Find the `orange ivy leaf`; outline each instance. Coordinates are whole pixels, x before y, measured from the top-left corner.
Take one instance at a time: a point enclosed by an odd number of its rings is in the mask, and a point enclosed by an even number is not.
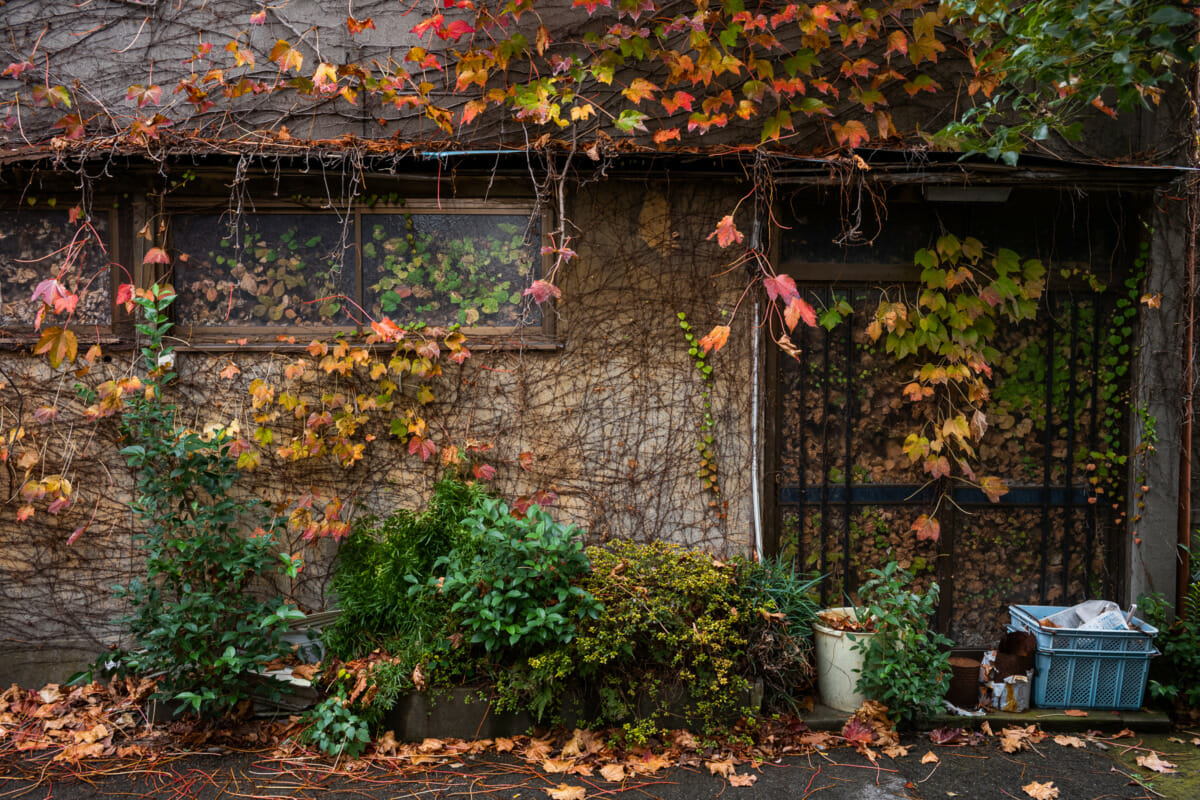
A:
[[[285,40],[279,38],[269,54],[269,58],[277,63],[280,70],[285,72],[291,70],[299,72],[302,68],[303,62],[303,55],[298,49],[294,48]]]
[[[884,54],[886,58],[893,53],[898,53],[902,55],[906,55],[908,51],[908,39],[906,33],[902,30],[895,30],[887,38],[888,46]]]
[[[698,341],[704,353],[708,353],[710,350],[714,352],[722,348],[727,341],[730,334],[730,326],[726,325],[717,325],[710,332]]]
[[[637,78],[632,81],[629,87],[623,90],[622,94],[628,99],[636,105],[640,105],[641,100],[653,99],[655,91],[659,91],[659,87],[649,81],[642,78]]]
[[[327,62],[323,62],[318,65],[313,75],[312,81],[314,88],[321,89],[336,84],[338,80],[337,72],[334,66]]]
[[[1008,492],[1008,488],[1001,478],[994,476],[985,476],[980,481],[980,488],[992,503],[998,502],[1001,497]]]
[[[147,85],[136,84],[129,87],[126,97],[127,101],[135,101],[140,109],[150,103],[158,106],[163,92],[161,86],[153,84]]]
[[[940,537],[940,524],[936,519],[926,514],[922,514],[912,525],[911,530],[915,532],[918,540],[926,540],[937,542]]]
[[[76,335],[70,331],[57,326],[48,328],[44,331],[34,349],[34,353],[38,355],[46,355],[51,366],[56,369],[64,362],[73,362],[77,356],[78,342]]]
[[[665,97],[660,102],[668,114],[672,114],[681,109],[691,112],[693,108],[693,102],[695,98],[690,94],[684,91],[676,91],[673,96],[669,98]]]
[[[864,142],[870,140],[870,135],[866,127],[861,121],[852,120],[843,125],[834,122],[831,126],[838,144],[846,145],[852,148],[857,148]]]
[[[369,17],[364,20],[358,20],[351,16],[348,16],[346,22],[347,28],[352,35],[356,35],[370,29],[375,29],[375,25],[372,18]]]
[[[655,132],[653,140],[656,144],[661,144],[673,140],[680,140],[681,136],[679,128],[665,128]]]

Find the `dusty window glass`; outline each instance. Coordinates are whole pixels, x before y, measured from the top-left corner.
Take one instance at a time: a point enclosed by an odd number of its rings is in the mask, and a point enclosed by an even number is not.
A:
[[[362,267],[365,307],[374,318],[386,316],[400,323],[418,321],[433,325],[461,324],[465,327],[507,327],[541,323],[540,312],[535,305],[524,301],[523,293],[540,274],[539,231],[529,228],[529,214],[395,212],[362,214]]]
[[[216,327],[232,326],[355,325],[358,316],[344,299],[357,297],[352,243],[354,238],[353,223],[332,214],[287,213],[243,214],[231,228],[229,215],[175,215],[173,235],[175,284],[178,293],[177,312],[180,324]]]
[[[7,211],[0,215],[0,324],[17,332],[31,332],[39,305],[30,301],[36,287],[43,279],[56,278],[80,298],[70,321],[74,325],[110,325],[112,321],[110,259],[108,255],[109,221],[107,213],[100,213],[87,220],[73,223],[67,210],[25,209]]]

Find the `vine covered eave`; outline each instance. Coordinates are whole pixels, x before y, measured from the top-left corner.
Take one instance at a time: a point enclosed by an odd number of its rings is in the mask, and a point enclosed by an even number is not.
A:
[[[473,160],[486,172],[517,167],[526,172],[530,158],[569,157],[577,168],[592,162],[613,170],[649,170],[663,164],[715,175],[743,176],[749,160],[764,158],[774,162],[773,177],[777,184],[844,184],[852,172],[878,183],[945,183],[971,180],[1010,185],[1033,181],[1132,187],[1164,184],[1200,169],[1160,163],[1153,158],[1099,161],[1094,159],[1071,160],[1049,155],[1023,154],[1015,167],[983,157],[930,149],[926,144],[877,148],[803,150],[774,144],[646,145],[632,139],[614,139],[603,135],[587,143],[544,137],[526,147],[508,146],[485,147],[456,139],[415,140],[363,138],[352,134],[330,139],[305,139],[264,131],[233,139],[213,139],[186,132],[167,133],[150,146],[119,136],[75,140],[61,139],[0,150],[0,166],[13,167],[42,165],[69,170],[73,164],[124,159],[157,163],[209,162],[246,157],[297,162],[326,158],[348,159],[363,170],[381,166],[394,173],[402,162],[411,161],[410,171],[416,172],[452,162],[457,166]]]

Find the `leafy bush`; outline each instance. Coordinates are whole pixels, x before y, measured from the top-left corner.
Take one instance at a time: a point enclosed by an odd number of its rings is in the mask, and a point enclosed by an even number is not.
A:
[[[794,711],[799,710],[801,698],[808,694],[814,674],[812,652],[812,628],[819,606],[813,599],[820,577],[797,574],[793,564],[786,559],[778,558],[756,562],[744,561],[740,580],[747,601],[757,612],[749,628],[748,657],[756,675],[763,679],[767,702],[778,708]]]
[[[707,732],[719,731],[741,712],[754,678],[771,670],[773,683],[782,690],[786,677],[806,686],[809,672],[808,643],[804,638],[814,609],[802,595],[805,584],[780,565],[758,565],[736,560],[728,564],[703,553],[664,543],[615,542],[586,550],[593,568],[582,584],[605,607],[602,616],[581,620],[575,640],[520,661],[500,679],[499,694],[507,707],[525,707],[540,716],[574,689],[598,709],[591,723],[623,726],[631,740],[643,739],[669,724],[671,713],[683,713]],[[762,670],[756,660],[762,656],[773,661]]]
[[[370,740],[369,725],[352,710],[347,700],[338,693],[324,699],[304,715],[305,721],[309,723],[302,736],[304,740],[310,742],[328,756],[355,758],[363,752]]]
[[[253,673],[289,651],[281,640],[289,620],[302,615],[280,598],[260,602],[251,595],[252,582],[268,572],[294,569],[290,558],[277,554],[276,519],[254,500],[237,501],[229,497],[240,474],[230,450],[233,437],[221,430],[208,437],[178,426],[179,408],[163,400],[163,386],[175,376],[158,365],[173,349],[162,344],[170,324],[166,313],[175,296],[170,290],[157,287],[137,300],[146,320],[136,327],[148,340],[142,351],[148,375],[145,392],[133,396],[120,424],[127,444],[121,452],[138,480],[132,509],[141,525],[133,538],[145,558],[146,576],[116,589],[116,595],[130,601],[134,612],[125,618],[136,647],[117,656],[119,671],[158,675],[160,698],[184,701],[196,712],[209,717],[226,713],[253,693],[256,678]]]
[[[895,562],[890,562],[882,569],[869,569],[870,578],[858,591],[869,616],[874,619],[874,635],[857,639],[853,646],[865,656],[856,688],[867,697],[885,704],[898,722],[910,722],[919,717],[930,715],[939,709],[948,687],[950,639],[930,629],[929,624],[937,608],[938,585],[934,582],[926,593],[911,592],[914,576]]]
[[[484,498],[463,522],[468,536],[446,556],[438,559],[436,566],[445,568],[445,575],[431,584],[449,599],[455,620],[469,635],[469,643],[482,645],[488,653],[505,650],[527,652],[572,641],[578,621],[597,617],[602,609],[593,596],[575,583],[588,572],[589,564],[580,540],[580,532],[575,526],[559,524],[538,505],[532,505],[521,519],[513,516],[502,501]]]
[[[1174,702],[1195,709],[1200,709],[1200,552],[1193,552],[1191,562],[1194,568],[1187,593],[1175,621],[1168,623],[1168,605],[1160,594],[1140,596],[1139,601],[1145,620],[1160,630],[1155,642],[1164,657],[1154,665],[1153,673],[1158,678],[1150,680],[1149,685],[1152,696]]]
[[[436,484],[428,507],[419,513],[401,509],[382,519],[370,515],[357,519],[352,532],[339,550],[332,586],[342,612],[337,622],[324,632],[325,643],[336,656],[347,659],[361,657],[378,647],[397,652],[423,646],[444,628],[449,605],[434,593],[412,590],[415,585],[424,585],[434,573],[434,564],[467,536],[463,521],[486,495],[477,485],[468,485],[448,476]]]

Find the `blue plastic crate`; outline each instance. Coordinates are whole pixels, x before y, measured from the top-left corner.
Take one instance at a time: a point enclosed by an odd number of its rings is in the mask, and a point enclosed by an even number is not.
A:
[[[1014,605],[1009,607],[1011,625],[1014,630],[1030,632],[1036,636],[1038,650],[1051,652],[1104,655],[1113,654],[1134,654],[1145,655],[1154,651],[1153,637],[1158,633],[1158,629],[1134,616],[1131,621],[1132,630],[1105,631],[1090,631],[1041,627],[1038,621],[1068,608],[1061,606]]]
[[[1130,710],[1141,707],[1151,658],[1159,654],[1152,643],[1158,629],[1134,617],[1131,621],[1134,630],[1108,631],[1090,631],[1044,628],[1039,625],[1039,620],[1063,610],[1062,606],[1010,606],[1011,631],[1026,631],[1035,635],[1038,641],[1033,697],[1035,706],[1047,708],[1080,708]]]
[[[1033,705],[1045,708],[1078,708],[1124,710],[1133,710],[1141,708],[1151,656],[1158,655],[1157,650],[1142,654],[1124,653],[1101,655],[1074,655],[1038,650],[1036,657],[1036,671],[1033,689]]]

